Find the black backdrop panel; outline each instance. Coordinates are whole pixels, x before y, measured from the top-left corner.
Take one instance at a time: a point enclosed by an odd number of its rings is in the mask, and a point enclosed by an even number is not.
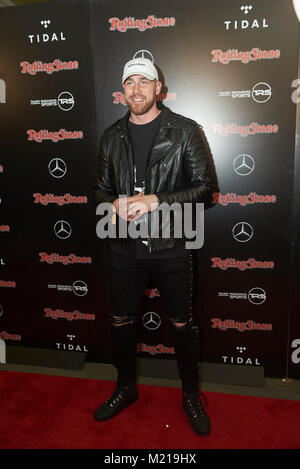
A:
[[[196,261],[197,275],[195,289],[194,312],[201,326],[201,360],[236,364],[265,365],[266,373],[283,376],[286,372],[286,358],[288,330],[289,299],[290,243],[291,231],[295,120],[295,106],[291,99],[291,83],[297,75],[297,22],[292,6],[281,1],[269,2],[254,2],[251,11],[243,12],[239,1],[207,2],[192,1],[154,2],[93,2],[93,34],[98,132],[98,139],[103,130],[126,112],[122,95],[121,76],[124,63],[136,54],[152,57],[160,70],[164,88],[164,103],[173,110],[194,119],[204,127],[211,152],[216,175],[215,205],[205,213],[205,245],[198,253]],[[163,344],[169,348],[164,357],[172,356],[172,341],[159,299],[155,296],[147,301],[141,314],[141,324],[145,313],[153,312],[161,323],[160,327],[150,331],[141,326],[140,348],[149,356],[151,347]],[[165,27],[153,27],[153,17],[164,19]],[[238,233],[246,229],[246,239],[233,237],[233,230]],[[252,61],[245,58],[253,48]],[[290,27],[282,34],[282,24]],[[246,268],[236,266],[246,263]],[[247,202],[238,202],[242,197]]]
[[[96,155],[94,88],[90,36],[90,15],[87,6],[73,6],[71,15],[69,6],[47,5],[4,9],[1,13],[1,34],[10,41],[0,42],[6,45],[1,65],[7,86],[6,104],[1,105],[1,125],[9,151],[0,157],[4,170],[1,176],[2,222],[10,227],[9,233],[0,233],[5,242],[5,251],[0,252],[5,264],[1,268],[1,279],[16,282],[16,288],[1,288],[1,329],[21,336],[20,344],[41,346],[60,350],[97,351],[105,362],[108,348],[107,337],[101,330],[106,323],[106,295],[103,254],[95,236],[95,206],[91,192]]]
[[[294,191],[293,214],[292,249],[292,268],[291,291],[291,311],[289,327],[289,354],[287,362],[288,362],[288,377],[299,379],[300,375],[300,317],[299,313],[300,309],[300,292],[299,288],[300,280],[300,111],[299,86],[300,82],[299,77],[299,73],[300,59],[298,65],[298,79],[294,84],[294,100],[297,105],[296,134],[295,156],[294,179]]]

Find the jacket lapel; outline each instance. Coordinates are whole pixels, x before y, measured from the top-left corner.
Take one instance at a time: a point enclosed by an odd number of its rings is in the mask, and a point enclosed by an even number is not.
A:
[[[129,110],[122,119],[121,118],[117,127],[120,131],[120,139],[122,140],[122,144],[125,150],[125,155],[128,169],[129,169],[130,178],[129,189],[131,194],[135,193],[134,192],[134,159],[132,143],[129,132],[128,127]]]
[[[163,150],[164,147],[167,147],[173,143],[168,138],[169,131],[171,127],[170,118],[170,112],[167,107],[162,107],[162,116],[160,124],[153,141],[147,163],[146,170],[146,176],[149,169],[158,161],[165,156],[165,152]]]

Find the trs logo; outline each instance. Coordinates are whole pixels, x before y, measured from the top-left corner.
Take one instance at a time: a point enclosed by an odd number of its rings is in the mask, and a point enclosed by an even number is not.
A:
[[[299,364],[300,362],[300,339],[294,339],[291,345],[292,348],[295,348],[291,356],[291,359],[294,364]]]
[[[6,103],[6,84],[4,80],[2,79],[0,79],[0,103]]]
[[[5,342],[1,339],[0,340],[0,363],[6,363],[6,346]]]

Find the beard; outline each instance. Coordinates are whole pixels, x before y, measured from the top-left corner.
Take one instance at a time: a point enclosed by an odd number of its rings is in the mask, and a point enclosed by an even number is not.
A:
[[[148,112],[154,105],[156,101],[156,96],[154,93],[153,95],[145,100],[140,102],[141,103],[135,102],[137,103],[133,102],[131,98],[135,97],[136,96],[125,97],[126,102],[130,112],[136,115],[142,115]],[[146,98],[143,96],[141,96],[141,98]]]

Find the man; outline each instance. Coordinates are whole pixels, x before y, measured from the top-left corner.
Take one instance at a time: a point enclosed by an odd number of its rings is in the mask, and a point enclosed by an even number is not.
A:
[[[125,99],[129,109],[128,113],[114,125],[105,131],[101,138],[94,190],[95,200],[99,203],[110,202],[116,215],[128,224],[140,222],[142,226],[151,222],[150,215],[164,203],[173,204],[204,202],[211,197],[211,183],[208,157],[201,132],[196,122],[175,113],[164,107],[159,109],[156,102],[162,87],[156,68],[149,59],[137,58],[125,63],[122,81]],[[158,289],[174,335],[175,354],[182,383],[183,407],[195,432],[200,435],[207,435],[210,431],[210,422],[200,399],[198,389],[198,329],[192,320],[191,309],[193,271],[191,250],[185,248],[185,237],[174,237],[174,232],[168,237],[152,237],[148,230],[145,236],[145,229],[137,239],[119,237],[111,241],[110,276],[110,317],[113,361],[118,373],[116,389],[110,398],[95,411],[95,418],[100,421],[110,419],[137,400],[136,375],[136,317],[150,275]],[[173,229],[175,221],[170,221],[170,225]],[[163,227],[159,225],[159,233]]]

